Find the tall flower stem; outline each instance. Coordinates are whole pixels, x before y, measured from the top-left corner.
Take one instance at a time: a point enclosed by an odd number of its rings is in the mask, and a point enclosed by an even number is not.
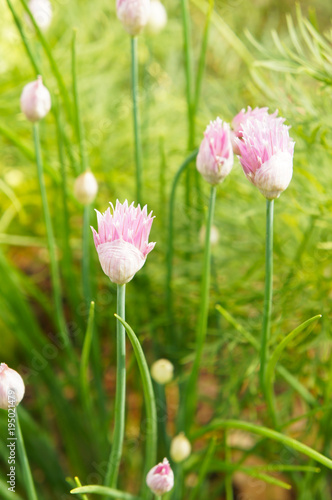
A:
[[[135,152],[136,174],[136,184],[137,194],[136,196],[138,204],[142,202],[142,152],[140,130],[139,114],[138,103],[138,65],[137,42],[137,37],[131,37],[131,63],[132,89],[133,111],[134,136],[135,140]]]
[[[18,410],[16,407],[16,434],[18,451],[20,458],[23,475],[24,481],[24,486],[26,489],[28,500],[37,500],[37,496],[31,471],[28,458],[26,452],[25,446],[21,429],[19,419]]]
[[[198,153],[198,150],[196,150],[187,157],[178,170],[173,181],[169,204],[169,214],[168,235],[167,254],[166,261],[167,265],[166,290],[166,301],[168,317],[168,321],[170,325],[172,325],[171,331],[173,331],[173,300],[172,287],[173,265],[173,246],[174,224],[175,203],[175,199],[176,189],[182,174],[195,159]]]
[[[126,382],[126,339],[125,328],[121,322],[117,319],[117,360],[116,383],[115,408],[114,417],[114,428],[112,446],[108,464],[107,473],[105,479],[105,486],[116,488],[119,469],[122,453],[125,423],[125,404]],[[117,285],[117,315],[125,320],[125,289],[126,285]]]
[[[201,295],[199,316],[196,341],[196,354],[192,370],[189,379],[186,394],[185,423],[187,431],[189,431],[193,420],[196,406],[197,396],[197,384],[200,366],[207,330],[207,329],[209,294],[210,278],[211,258],[211,245],[210,240],[211,228],[214,214],[216,194],[216,186],[212,186],[210,196],[206,227],[205,244],[203,262],[201,289]]]
[[[268,359],[268,345],[270,337],[271,314],[272,310],[273,277],[273,224],[274,204],[274,200],[267,200],[266,205],[266,245],[265,256],[266,262],[265,264],[266,268],[265,283],[264,304],[263,323],[261,339],[260,362],[260,379],[262,390],[265,396],[266,400],[268,400],[267,393],[268,389],[266,382],[266,366]]]
[[[51,278],[52,282],[55,308],[56,318],[59,334],[67,350],[72,358],[73,352],[70,348],[70,342],[62,305],[61,292],[61,286],[59,268],[56,253],[56,247],[52,223],[48,203],[44,179],[40,143],[38,123],[34,123],[33,128],[34,145],[35,149],[37,168],[38,178],[42,201],[42,207],[46,228],[48,248],[49,252],[51,269]]]

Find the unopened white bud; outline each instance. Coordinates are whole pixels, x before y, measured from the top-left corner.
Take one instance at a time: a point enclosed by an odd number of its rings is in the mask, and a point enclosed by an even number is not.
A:
[[[146,25],[148,21],[150,12],[150,0],[117,0],[116,3],[117,17],[122,23],[124,28],[131,36],[135,36],[139,34],[143,29]]]
[[[74,196],[80,203],[84,205],[88,205],[93,202],[97,194],[98,190],[98,184],[95,177],[91,171],[87,170],[76,178],[74,185]]]
[[[150,14],[148,22],[146,26],[145,31],[150,34],[157,34],[164,29],[167,23],[167,13],[165,8],[163,4],[158,0],[152,0],[150,7]]]
[[[28,5],[31,12],[37,25],[43,31],[47,30],[51,23],[53,14],[52,10],[52,6],[49,0],[30,0]],[[32,25],[30,17],[27,14],[27,22]]]
[[[25,388],[23,380],[21,376],[14,370],[8,367],[5,363],[0,363],[0,408],[4,409],[8,409],[9,406],[16,406],[20,403],[24,396]]]
[[[24,87],[20,99],[21,109],[24,114],[29,121],[34,122],[38,121],[42,119],[47,115],[51,108],[51,97],[49,92],[47,88],[43,85],[41,76],[38,76],[37,80],[29,83]]]
[[[187,438],[183,432],[174,437],[171,443],[170,452],[171,457],[174,462],[178,463],[183,461],[187,458],[188,458],[191,452],[191,446],[190,442]]]
[[[219,240],[219,232],[216,226],[212,225],[211,227],[210,236],[210,242],[211,246],[216,246]],[[206,227],[207,226],[203,225],[200,230],[199,235],[199,239],[201,246],[204,246],[205,244],[206,231]]]
[[[173,365],[169,360],[165,359],[160,359],[158,360],[152,364],[151,369],[151,375],[154,380],[158,383],[162,385],[169,383],[173,378],[174,371],[174,367]]]

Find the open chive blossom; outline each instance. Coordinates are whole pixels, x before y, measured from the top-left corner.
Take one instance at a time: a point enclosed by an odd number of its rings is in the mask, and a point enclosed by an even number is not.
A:
[[[268,115],[268,107],[263,107],[261,108],[257,107],[253,109],[249,105],[246,111],[244,107],[233,119],[231,123],[232,130],[231,135],[233,147],[233,153],[239,155],[240,151],[235,141],[235,138],[242,138],[243,134],[242,129],[243,125],[250,119],[256,119],[261,120],[264,116]],[[271,116],[274,116],[278,113],[276,112]]]
[[[135,36],[139,34],[147,24],[149,19],[150,13],[150,0],[117,0],[116,3],[117,17],[122,23],[124,28],[131,36]]]
[[[213,185],[220,184],[230,172],[233,166],[233,152],[231,140],[230,126],[219,118],[209,124],[205,131],[203,140],[201,143],[198,154],[196,163],[197,169],[206,181]]]
[[[112,282],[120,285],[128,283],[143,266],[147,256],[156,244],[152,242],[148,242],[149,235],[153,221],[152,212],[147,214],[147,205],[142,210],[139,204],[136,209],[133,202],[129,207],[127,199],[122,205],[117,199],[115,209],[112,205],[113,214],[112,215],[109,207],[103,215],[96,210],[98,223],[98,232],[92,227],[94,241],[102,269]]]
[[[287,188],[291,180],[293,172],[293,158],[295,142],[289,137],[289,127],[284,124],[285,119],[274,115],[266,115],[259,119],[253,118],[246,121],[242,126],[242,138],[234,139],[240,151],[239,158],[246,176],[260,191],[267,199],[271,200],[279,197],[282,192]]]

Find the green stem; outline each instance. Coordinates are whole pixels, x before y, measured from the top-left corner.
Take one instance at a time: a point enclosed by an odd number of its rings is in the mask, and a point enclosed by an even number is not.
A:
[[[21,38],[26,50],[31,63],[34,69],[36,76],[36,77],[41,74],[41,69],[32,51],[29,43],[25,34],[19,17],[13,7],[11,0],[7,0],[7,3],[10,10],[14,19],[14,21],[20,34]]]
[[[117,315],[115,315],[125,328],[133,348],[140,372],[142,381],[144,396],[146,411],[146,452],[144,470],[144,481],[142,495],[144,499],[148,499],[151,497],[151,493],[145,482],[146,475],[152,467],[156,464],[157,448],[157,414],[155,397],[150,373],[141,344],[129,324]]]
[[[118,319],[117,324],[117,362],[116,387],[114,421],[114,427],[112,447],[109,459],[107,473],[105,479],[105,486],[116,487],[123,446],[125,422],[125,403],[126,381],[126,344],[125,329],[122,323]],[[117,315],[125,320],[125,289],[126,285],[117,285]]]
[[[225,474],[225,482],[226,500],[233,500],[233,495],[232,476],[232,472]],[[227,429],[225,429],[224,439],[225,451],[225,462],[229,464],[232,464],[231,450],[229,446],[228,445],[227,439],[228,435]]]
[[[209,8],[207,13],[206,18],[203,37],[200,55],[197,74],[195,86],[195,92],[193,105],[194,127],[195,125],[195,119],[199,103],[200,96],[205,67],[206,54],[207,52],[209,34],[211,22],[211,18],[214,7],[214,0],[209,0]]]
[[[67,350],[71,355],[74,354],[70,350],[70,342],[62,305],[60,276],[58,263],[56,253],[56,247],[52,223],[48,204],[46,190],[43,173],[43,167],[41,153],[38,123],[34,123],[33,128],[34,144],[35,148],[38,178],[42,201],[42,206],[46,228],[48,247],[50,257],[51,273],[51,278],[52,282],[56,317],[59,333]]]
[[[195,140],[194,137],[193,102],[193,80],[192,82],[193,72],[192,53],[190,31],[190,18],[189,5],[188,0],[181,0],[182,19],[183,25],[184,47],[185,64],[186,84],[187,111],[188,121],[188,148],[189,150],[193,149]]]
[[[243,421],[233,420],[216,419],[203,428],[194,433],[191,437],[191,441],[199,438],[206,434],[223,429],[232,429],[230,428],[238,429],[253,433],[273,440],[306,455],[307,456],[331,469],[332,469],[332,460],[326,457],[320,453],[299,441],[298,441],[272,429]]]
[[[169,324],[173,327],[173,311],[172,288],[173,260],[173,244],[174,222],[175,203],[175,199],[176,189],[182,174],[191,163],[196,159],[199,150],[196,150],[190,154],[182,164],[177,172],[173,181],[169,204],[169,224],[168,233],[169,231],[168,240],[167,257],[166,261],[167,265],[166,290],[166,300],[168,316],[168,320]]]
[[[91,302],[91,294],[90,277],[89,238],[91,235],[89,224],[90,218],[90,205],[86,205],[88,206],[84,206],[83,215],[82,245],[83,254],[82,259],[82,271],[83,289],[84,299],[87,305]]]
[[[72,285],[76,280],[74,269],[73,258],[70,242],[70,229],[69,222],[70,218],[68,204],[68,197],[67,176],[64,151],[63,130],[63,126],[58,105],[58,101],[55,96],[53,100],[53,111],[56,121],[57,139],[61,178],[62,204],[63,218],[62,216],[63,232],[62,244],[63,254],[63,275],[66,282],[66,288],[71,308],[74,312],[77,323],[83,328],[82,315],[78,314],[79,300],[77,288],[72,286]]]
[[[86,153],[85,143],[84,132],[80,110],[79,95],[78,90],[77,79],[76,56],[76,37],[77,31],[76,29],[73,30],[72,47],[72,82],[74,99],[75,121],[75,125],[77,138],[79,143],[79,147],[81,163],[81,171],[84,172],[88,167],[88,161]]]
[[[18,409],[16,407],[16,432],[18,452],[20,457],[24,481],[24,486],[27,492],[28,500],[37,500],[37,496],[31,471],[28,458],[27,456],[24,442],[19,421]]]
[[[80,383],[82,398],[85,407],[89,415],[91,415],[92,404],[91,403],[91,398],[89,388],[88,376],[89,360],[92,342],[93,339],[95,303],[92,300],[90,307],[87,328],[85,336],[84,341],[81,358],[80,367]]]
[[[186,429],[189,430],[194,416],[197,398],[197,384],[200,365],[207,331],[207,330],[210,276],[211,258],[211,252],[210,235],[214,212],[216,195],[216,186],[211,186],[210,200],[209,205],[206,227],[205,243],[202,274],[199,318],[198,322],[196,344],[196,355],[188,383],[186,394]]]
[[[268,348],[270,337],[271,314],[272,308],[273,278],[273,222],[274,200],[267,200],[266,205],[266,255],[265,253],[266,263],[265,290],[264,297],[264,304],[263,323],[261,340],[260,361],[260,380],[263,393],[267,402],[271,400],[268,396],[268,389],[266,382],[266,367],[269,355]]]
[[[132,89],[133,111],[134,136],[135,140],[135,154],[136,172],[136,176],[137,202],[140,203],[142,202],[142,153],[140,131],[139,115],[138,100],[138,65],[137,42],[137,37],[131,37],[131,63]]]

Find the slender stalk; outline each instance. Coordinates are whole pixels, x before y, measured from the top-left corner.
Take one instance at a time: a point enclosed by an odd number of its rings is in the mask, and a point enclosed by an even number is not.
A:
[[[91,231],[89,226],[91,206],[89,205],[85,206],[84,205],[83,214],[82,242],[82,273],[83,289],[84,299],[87,304],[91,302],[91,296],[90,273],[90,260],[89,241],[89,237],[91,237]]]
[[[200,429],[191,436],[191,440],[195,440],[206,434],[223,429],[235,428],[256,434],[265,438],[271,439],[288,447],[306,455],[307,456],[329,468],[332,469],[332,460],[306,445],[301,442],[281,433],[269,428],[243,421],[237,420],[233,420],[215,419],[203,428]]]
[[[80,367],[80,384],[82,399],[87,412],[91,415],[92,404],[89,389],[88,374],[89,360],[91,348],[93,337],[94,314],[95,308],[95,304],[92,300],[90,307],[87,328],[84,341],[81,358]]]
[[[134,351],[141,375],[146,411],[146,451],[142,494],[143,498],[147,500],[151,497],[151,493],[146,484],[145,478],[150,469],[155,465],[157,453],[157,417],[156,402],[151,378],[150,373],[141,344],[131,327],[121,318],[116,315],[116,316],[124,326],[126,330]]]
[[[225,474],[225,484],[226,500],[232,500],[234,499],[233,495],[232,478],[232,472]],[[225,455],[225,459],[226,463],[232,464],[231,450],[228,445],[227,439],[228,433],[226,428],[225,431],[224,437]]]
[[[214,213],[216,194],[216,186],[211,186],[210,200],[209,204],[206,228],[205,243],[202,274],[200,307],[197,331],[196,344],[196,354],[192,370],[188,381],[186,401],[185,418],[186,428],[189,431],[195,412],[197,397],[197,384],[199,371],[207,330],[208,310],[211,260],[211,248],[210,237],[211,229]]]
[[[16,13],[16,12],[13,7],[11,0],[6,0],[9,8],[12,14],[15,23],[19,32],[24,45],[31,63],[34,69],[36,76],[37,76],[42,73],[39,65],[33,53],[29,43],[26,36],[25,35],[20,18]]]
[[[142,202],[142,152],[140,132],[140,122],[139,118],[138,97],[138,65],[137,42],[137,37],[131,37],[131,63],[132,89],[133,111],[134,136],[135,142],[135,154],[136,172],[136,176],[137,202],[140,203]]]
[[[79,95],[78,90],[77,79],[76,56],[76,39],[77,31],[76,29],[73,30],[72,47],[72,81],[74,101],[75,118],[75,122],[76,134],[78,139],[81,163],[81,171],[84,172],[88,167],[88,161],[86,152],[84,132],[80,110]]]
[[[126,345],[125,328],[121,322],[117,319],[117,362],[116,387],[114,421],[114,427],[112,447],[109,459],[107,473],[105,479],[105,486],[116,487],[123,445],[125,422],[125,403],[126,381]],[[117,285],[117,315],[125,320],[125,285]]]
[[[166,290],[166,300],[168,316],[168,320],[169,324],[172,324],[173,312],[172,287],[173,261],[173,244],[174,222],[175,203],[175,199],[176,189],[179,181],[182,174],[190,164],[194,161],[198,154],[198,150],[194,150],[185,160],[180,167],[175,176],[172,187],[169,204],[169,225],[168,229],[169,233],[168,237],[167,260],[166,258],[167,267]]]
[[[75,319],[83,330],[83,323],[81,315],[78,314],[79,298],[77,288],[72,286],[76,279],[74,269],[72,252],[70,242],[69,210],[68,205],[68,195],[67,176],[64,151],[63,130],[63,126],[57,99],[54,96],[53,103],[53,112],[56,120],[56,124],[58,148],[61,178],[60,184],[62,193],[62,209],[63,213],[62,217],[63,235],[62,247],[63,251],[63,275],[66,282],[66,287],[69,300],[71,307],[75,314]]]
[[[195,128],[195,119],[199,103],[201,92],[202,83],[204,74],[206,57],[211,22],[211,18],[214,6],[214,0],[209,0],[209,8],[206,17],[202,43],[200,55],[196,80],[195,85],[195,92],[194,96],[193,105],[194,126]]]
[[[192,52],[190,32],[190,19],[189,4],[188,0],[181,0],[182,19],[183,25],[184,47],[185,66],[186,82],[187,113],[188,121],[188,148],[189,150],[193,149],[194,145],[194,131],[193,108],[193,71]]]
[[[56,318],[60,336],[63,341],[66,348],[72,354],[69,348],[70,344],[67,328],[62,305],[60,276],[58,263],[56,253],[56,248],[54,234],[47,198],[46,190],[43,173],[43,167],[41,153],[38,123],[34,123],[33,128],[34,143],[36,156],[37,170],[42,202],[42,206],[46,228],[48,248],[49,252],[51,269],[51,276],[55,308]]]
[[[24,486],[26,489],[28,500],[37,500],[37,496],[31,471],[28,458],[26,452],[25,446],[19,420],[18,410],[16,407],[16,432],[18,452],[19,453],[24,481]]]
[[[273,222],[274,200],[267,200],[266,205],[266,268],[265,283],[264,304],[263,323],[261,340],[260,361],[260,378],[262,390],[267,401],[268,399],[268,393],[267,395],[268,388],[266,382],[266,367],[268,359],[268,345],[270,337],[270,330],[272,306],[273,280]]]

